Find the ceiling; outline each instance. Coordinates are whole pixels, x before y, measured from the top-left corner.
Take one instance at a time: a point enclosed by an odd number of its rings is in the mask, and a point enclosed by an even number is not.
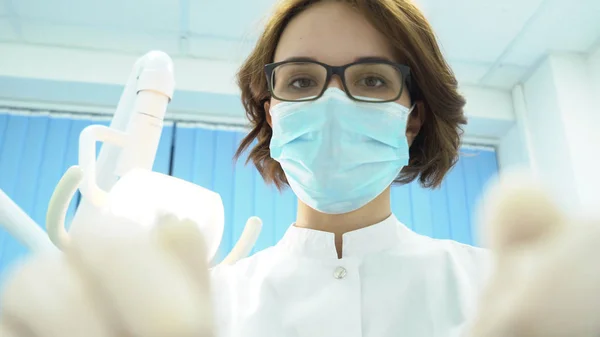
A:
[[[276,0],[25,0],[0,0],[0,42],[10,42],[105,50],[127,53],[143,53],[151,49],[160,49],[172,55],[240,62],[248,52],[261,29],[262,23]],[[417,0],[436,31],[445,54],[462,84],[509,89],[522,78],[549,52],[565,51],[585,53],[600,43],[600,0]]]

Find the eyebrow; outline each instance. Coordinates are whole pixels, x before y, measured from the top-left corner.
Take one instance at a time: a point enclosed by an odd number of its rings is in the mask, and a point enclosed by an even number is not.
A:
[[[318,62],[315,58],[309,57],[290,57],[285,59],[281,62]]]
[[[387,62],[396,62],[390,59],[390,58],[382,56],[362,56],[364,57],[359,57],[354,59],[354,61],[350,63],[367,61],[378,62],[382,61]],[[305,57],[301,56],[299,57],[290,57],[283,60],[285,62],[320,62],[314,58],[310,57]]]
[[[364,56],[366,57],[362,57],[356,58],[354,62],[369,61],[377,62],[380,61],[391,62],[395,62],[395,61],[387,57],[381,56]]]

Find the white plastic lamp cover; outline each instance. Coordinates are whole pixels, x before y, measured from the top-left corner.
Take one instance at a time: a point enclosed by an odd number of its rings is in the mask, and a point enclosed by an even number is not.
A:
[[[170,213],[180,218],[193,220],[199,227],[206,241],[208,261],[211,261],[216,254],[221,241],[224,229],[224,210],[221,198],[218,194],[207,189],[184,180],[156,172],[138,169],[133,169],[118,180],[109,194],[107,207],[109,212],[117,216],[132,220],[143,225],[152,226],[156,218],[157,213]]]

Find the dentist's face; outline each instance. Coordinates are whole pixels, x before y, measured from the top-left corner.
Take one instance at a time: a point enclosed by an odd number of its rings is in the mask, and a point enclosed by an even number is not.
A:
[[[292,19],[284,30],[275,52],[274,62],[279,62],[291,58],[302,57],[311,58],[323,63],[335,66],[345,65],[365,57],[374,57],[386,59],[395,62],[399,62],[392,47],[385,36],[378,31],[358,12],[346,4],[330,1],[325,1],[313,5]],[[410,145],[418,133],[422,124],[422,119],[420,115],[421,107],[418,103],[409,119],[406,134]],[[396,102],[410,108],[411,101],[406,86],[401,96]],[[343,90],[341,79],[334,75],[328,87],[336,87]],[[269,107],[281,102],[272,98],[265,106],[268,121],[271,125]]]

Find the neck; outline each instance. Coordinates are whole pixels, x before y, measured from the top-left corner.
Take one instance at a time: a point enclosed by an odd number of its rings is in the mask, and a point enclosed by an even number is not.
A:
[[[300,201],[299,200],[298,207],[297,216],[295,224],[296,227],[305,228],[334,233],[336,249],[340,258],[342,250],[342,235],[345,233],[379,223],[387,218],[391,215],[390,196],[390,189],[388,188],[372,201],[358,210],[342,214],[327,214],[316,211]]]

